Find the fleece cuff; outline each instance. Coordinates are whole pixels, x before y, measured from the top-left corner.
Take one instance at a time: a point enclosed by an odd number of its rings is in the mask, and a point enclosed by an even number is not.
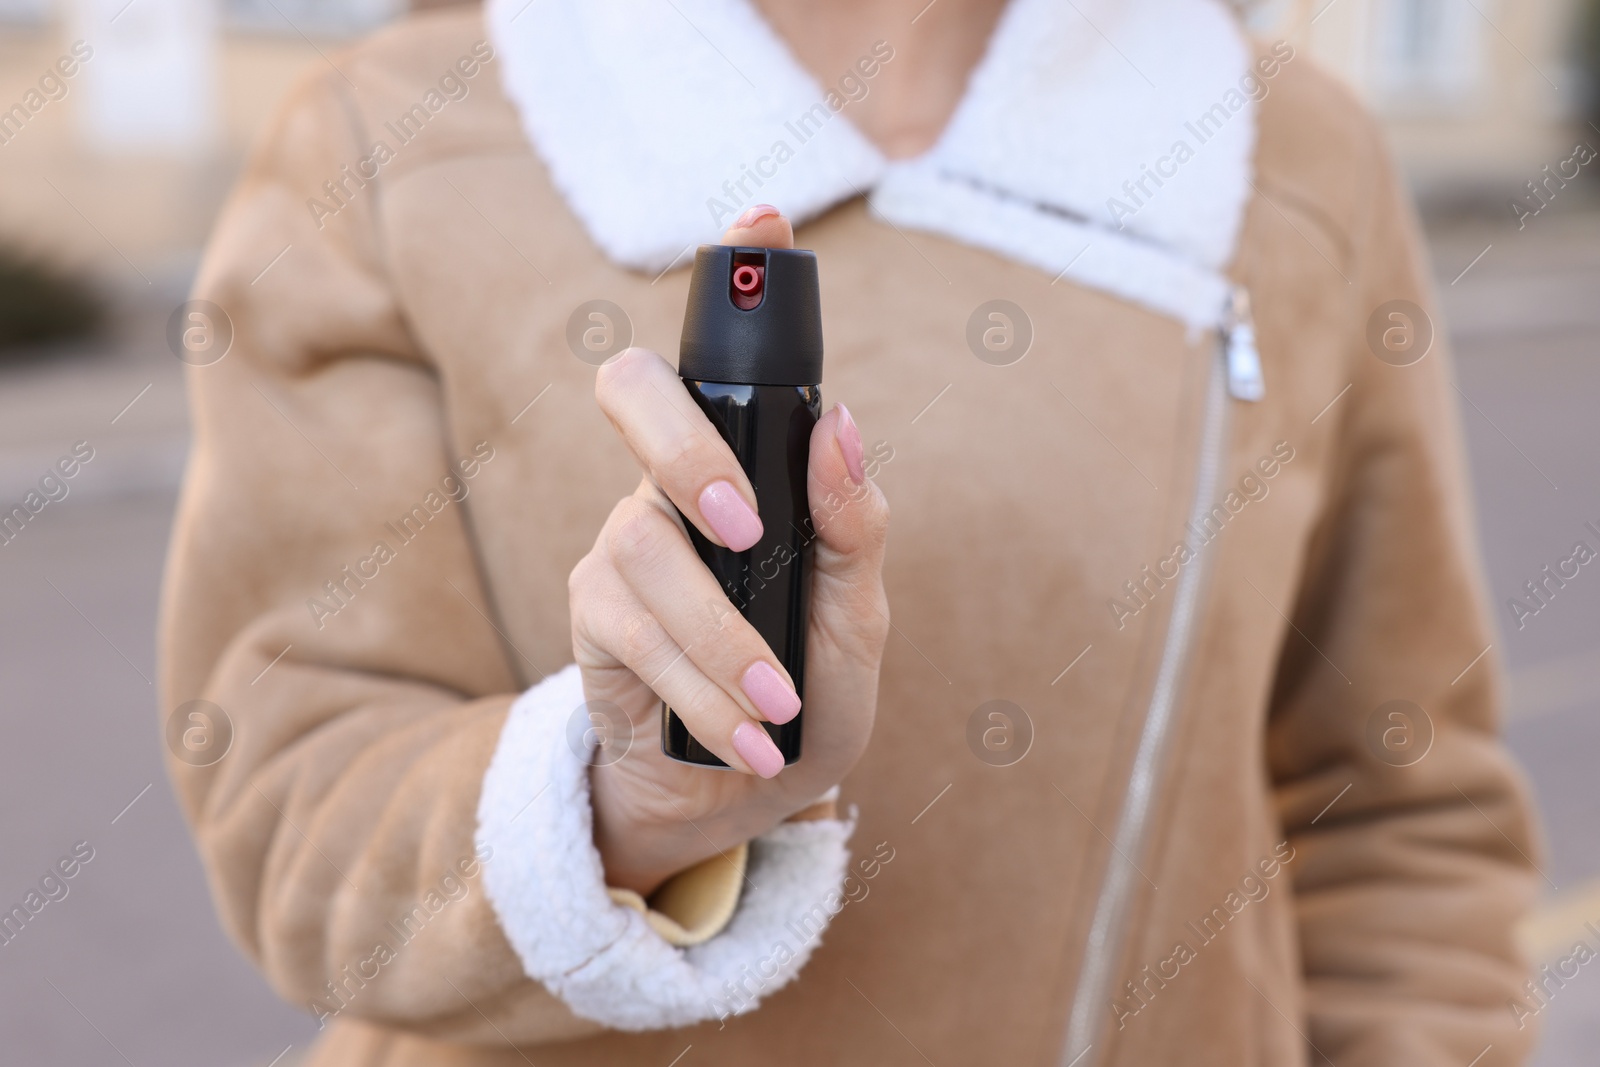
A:
[[[579,669],[573,664],[526,691],[512,706],[484,780],[478,808],[477,844],[489,847],[483,878],[486,894],[526,973],[564,1001],[575,1014],[623,1031],[675,1027],[752,1010],[764,996],[790,982],[807,961],[822,931],[816,917],[830,914],[824,902],[838,894],[848,867],[847,839],[854,823],[830,819],[786,822],[750,843],[736,906],[717,933],[718,908],[705,903],[727,894],[666,887],[652,898],[664,911],[606,886],[602,861],[593,843],[587,750],[569,743],[569,721],[584,703]],[[684,872],[679,878],[729,881],[730,853]],[[668,903],[675,893],[696,902],[685,907]]]

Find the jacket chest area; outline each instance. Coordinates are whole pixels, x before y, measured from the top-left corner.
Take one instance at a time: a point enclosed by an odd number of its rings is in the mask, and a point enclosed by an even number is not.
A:
[[[1098,641],[1113,674],[1128,679],[1144,630],[1165,616],[1172,551],[1183,527],[1194,487],[1215,337],[1190,337],[1172,320],[957,243],[883,225],[856,204],[801,228],[796,243],[818,252],[825,332],[823,403],[846,402],[862,429],[875,478],[894,508],[885,578],[897,626],[943,679],[976,697],[1026,672],[1046,686],[1079,651]],[[471,254],[407,258],[400,271],[416,329],[437,359],[443,399],[457,443],[488,439],[502,458],[477,488],[474,528],[493,583],[523,594],[503,608],[514,634],[565,655],[566,575],[591,545],[617,499],[635,489],[640,473],[592,397],[596,366],[628,343],[650,347],[674,362],[688,282],[682,267],[653,278],[612,267],[560,214],[538,219],[512,212],[503,217],[504,240],[472,243]],[[472,262],[470,277],[437,275],[434,263]],[[554,230],[563,248],[529,256]],[[1137,610],[1132,625],[1113,605],[1120,598]]]

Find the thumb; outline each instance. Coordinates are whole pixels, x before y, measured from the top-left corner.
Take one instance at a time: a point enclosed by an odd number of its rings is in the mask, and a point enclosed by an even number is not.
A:
[[[808,491],[813,529],[816,533],[812,593],[812,625],[860,665],[869,667],[875,676],[889,628],[888,604],[881,577],[889,522],[889,506],[879,487],[864,473],[859,432],[846,408],[837,404],[817,423],[811,438]]]
[[[766,204],[758,204],[745,211],[723,234],[721,243],[725,245],[788,249],[794,247],[792,226],[776,207]]]
[[[865,475],[861,436],[852,416],[842,404],[836,404],[818,421],[811,436],[808,472],[808,494],[813,528],[817,537],[815,567],[821,573],[836,576],[849,583],[879,580],[889,521],[889,506],[879,487]]]

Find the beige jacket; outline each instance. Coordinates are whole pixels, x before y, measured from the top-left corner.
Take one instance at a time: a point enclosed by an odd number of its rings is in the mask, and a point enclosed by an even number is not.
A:
[[[222,331],[191,372],[196,440],[169,561],[162,640],[164,707],[202,699],[220,709],[226,745],[171,760],[225,926],[283,996],[323,1019],[316,1066],[630,1064],[691,1064],[1217,1064],[1482,1067],[1519,1063],[1530,1041],[1507,1006],[1525,978],[1510,931],[1534,890],[1528,796],[1494,733],[1499,682],[1481,591],[1444,339],[1407,367],[1375,357],[1368,320],[1390,300],[1433,307],[1414,225],[1371,120],[1305,58],[1282,65],[1260,107],[1253,179],[1227,274],[1250,293],[1266,394],[1254,403],[1224,392],[1216,335],[1095,287],[943,235],[884,223],[853,198],[798,229],[821,263],[828,347],[824,396],[850,403],[895,513],[885,577],[894,616],[873,743],[840,797],[858,821],[809,854],[789,840],[754,843],[766,879],[703,871],[656,900],[645,938],[627,901],[596,899],[589,854],[540,854],[517,827],[581,818],[581,762],[507,727],[574,706],[565,580],[637,473],[592,399],[593,366],[568,349],[569,317],[594,298],[625,308],[636,343],[674,354],[688,272],[628,270],[603,254],[555,186],[499,82],[481,14],[471,9],[407,22],[311,70],[268,131],[220,220],[195,293]],[[761,959],[715,963],[739,925],[811,955],[693,1026],[649,1028],[650,983],[675,967],[762,969]],[[486,838],[486,773],[521,774],[505,752],[519,742],[564,784]],[[977,359],[965,340],[972,309],[998,296],[1025,307],[1035,338],[1025,358],[1004,367]],[[466,87],[363,183],[348,181],[384,130],[454,69]],[[590,951],[550,964],[601,913],[635,944],[596,979]],[[775,893],[825,888],[824,907],[751,914],[752,881]]]

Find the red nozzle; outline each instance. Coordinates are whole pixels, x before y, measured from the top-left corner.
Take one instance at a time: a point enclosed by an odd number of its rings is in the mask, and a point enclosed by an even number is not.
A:
[[[732,275],[732,290],[731,297],[734,304],[742,310],[751,310],[761,303],[763,293],[765,267],[743,263],[735,268]]]

